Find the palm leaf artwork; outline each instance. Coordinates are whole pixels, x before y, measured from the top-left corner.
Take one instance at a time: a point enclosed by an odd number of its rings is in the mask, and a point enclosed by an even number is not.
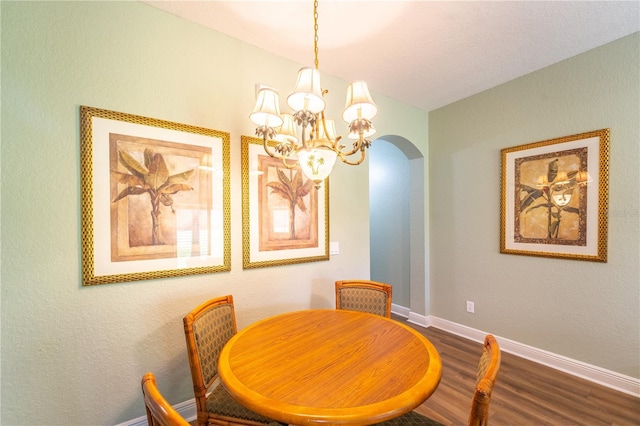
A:
[[[289,213],[289,239],[296,240],[295,222],[296,214],[296,207],[304,213],[308,212],[304,201],[304,197],[309,194],[314,184],[312,180],[308,179],[303,182],[302,174],[299,168],[291,180],[281,168],[277,168],[278,181],[272,181],[267,183],[267,187],[271,188],[271,194],[275,194],[288,201]]]
[[[160,223],[161,205],[169,207],[174,214],[172,195],[182,191],[188,191],[194,189],[186,183],[192,175],[195,169],[171,175],[162,154],[156,153],[145,147],[144,154],[144,165],[139,163],[131,154],[122,150],[118,150],[119,162],[131,173],[124,173],[116,171],[111,172],[120,184],[127,185],[111,203],[115,203],[131,195],[139,195],[148,194],[150,198],[152,223],[151,240],[153,245],[163,244],[160,234]]]
[[[547,171],[546,182],[539,182],[540,188],[536,188],[523,184],[519,185],[520,191],[525,193],[520,202],[520,212],[527,214],[538,209],[546,209],[547,213],[547,239],[559,238],[561,218],[563,212],[575,214],[580,214],[579,209],[567,205],[576,187],[577,183],[575,178],[578,171],[569,172],[565,175],[559,174],[558,165],[558,159],[555,159],[548,164]],[[543,200],[536,204],[541,199]]]
[[[307,162],[308,167],[312,170],[313,174],[316,175],[320,172],[319,171],[320,166],[324,165],[325,161],[326,160],[322,157],[316,159],[315,155],[310,155]]]

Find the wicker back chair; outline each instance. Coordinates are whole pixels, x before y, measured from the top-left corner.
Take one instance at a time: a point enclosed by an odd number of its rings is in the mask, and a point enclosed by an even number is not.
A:
[[[163,396],[157,387],[156,380],[153,373],[149,372],[142,376],[141,383],[148,423],[149,426],[191,426],[173,407]]]
[[[218,358],[223,347],[227,342],[237,331],[233,297],[229,295],[212,299],[198,306],[183,318],[188,356],[194,389],[197,414],[197,425],[262,425],[274,422],[244,407],[235,401],[218,381]]]
[[[335,282],[336,309],[359,311],[371,313],[390,318],[391,316],[392,290],[392,286],[388,284],[373,281],[363,280],[342,280]]]
[[[469,426],[479,426],[487,424],[489,416],[489,406],[492,390],[494,386],[501,362],[501,353],[500,348],[494,336],[489,334],[485,337],[482,354],[478,367],[477,380],[473,397],[469,421]]]

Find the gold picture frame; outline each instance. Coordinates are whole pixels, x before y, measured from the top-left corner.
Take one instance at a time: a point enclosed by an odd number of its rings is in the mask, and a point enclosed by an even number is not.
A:
[[[80,106],[81,137],[82,243],[82,282],[84,286],[230,271],[229,133],[183,124],[97,108]]]
[[[306,177],[298,165],[286,167],[280,159],[269,156],[264,150],[262,139],[242,135],[241,140],[242,149],[243,237],[243,268],[246,269],[329,260],[329,181],[328,177],[318,189],[314,188],[313,182]]]
[[[603,262],[607,260],[608,200],[609,154],[609,140],[610,130],[606,128],[589,132],[502,149],[501,154],[501,219],[500,253],[549,257]]]

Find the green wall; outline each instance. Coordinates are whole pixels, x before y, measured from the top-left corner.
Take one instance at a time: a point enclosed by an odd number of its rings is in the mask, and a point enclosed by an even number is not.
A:
[[[143,372],[154,371],[166,396],[173,405],[193,398],[181,318],[191,309],[211,297],[234,294],[239,328],[272,314],[305,308],[333,308],[335,279],[369,278],[368,166],[336,165],[330,181],[330,240],[340,242],[340,253],[328,261],[242,271],[242,257],[240,136],[255,134],[248,116],[254,105],[254,84],[260,83],[279,88],[283,97],[293,88],[298,68],[311,64],[296,64],[138,2],[1,2],[1,174],[1,370],[1,424],[6,425],[35,424],[81,425],[122,423],[145,414],[139,385]],[[81,285],[81,210],[79,105],[95,107],[231,132],[232,272],[87,287]],[[380,135],[398,135],[426,148],[426,113],[373,93],[381,111],[374,123]],[[344,105],[346,82],[323,74],[323,86],[328,89],[328,112],[337,117]],[[36,405],[39,417],[35,420],[28,403]]]
[[[340,242],[340,253],[329,261],[242,271],[240,136],[255,133],[248,117],[254,102],[254,83],[279,87],[282,95],[292,89],[299,65],[138,2],[0,2],[1,10],[1,229],[1,424],[14,425],[39,423],[27,414],[25,401],[35,401],[49,425],[116,424],[144,415],[139,383],[142,373],[153,370],[170,403],[179,403],[193,398],[182,327],[182,316],[205,299],[224,294],[235,295],[239,328],[269,315],[297,309],[334,307],[334,280],[369,277],[368,166],[337,165],[330,180],[330,240]],[[434,315],[638,378],[638,258],[638,150],[639,131],[638,34],[634,35],[428,114],[375,93],[380,112],[375,123],[379,136],[410,140],[430,162],[426,165],[425,224],[434,224],[427,235],[432,289],[418,305]],[[79,105],[85,105],[231,132],[232,272],[89,287],[81,286],[81,213]],[[502,255],[498,253],[499,155],[500,148],[605,127],[612,128],[608,264]],[[343,106],[346,82],[323,74],[323,85],[330,90],[327,109],[337,115]],[[477,302],[474,317],[464,312],[466,299]]]
[[[639,33],[629,36],[429,113],[431,256],[431,315],[636,378],[640,378],[640,231],[639,208],[640,74]],[[499,254],[500,180],[500,149],[595,130],[611,128],[610,151],[608,263]],[[475,314],[466,313],[466,300],[475,301]]]

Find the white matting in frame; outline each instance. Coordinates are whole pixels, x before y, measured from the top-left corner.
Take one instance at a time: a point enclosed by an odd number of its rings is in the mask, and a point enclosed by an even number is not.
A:
[[[502,164],[501,203],[501,253],[516,254],[607,262],[607,236],[609,153],[609,128],[508,148],[501,150]]]
[[[226,271],[230,270],[229,155],[229,133],[134,115],[82,106],[81,111],[81,129],[83,285],[101,284]]]
[[[243,265],[244,269],[329,260],[329,178],[325,180],[319,189],[314,188],[313,182],[306,177],[298,166],[289,168],[284,166],[282,160],[271,157],[264,151],[262,139],[242,136],[243,219]]]

